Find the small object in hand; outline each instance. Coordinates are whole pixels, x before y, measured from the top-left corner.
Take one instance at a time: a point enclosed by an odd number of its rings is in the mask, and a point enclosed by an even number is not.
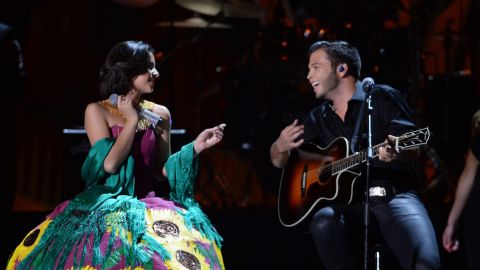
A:
[[[117,94],[111,94],[109,97],[109,101],[111,105],[115,105],[117,104],[117,100],[118,96]]]

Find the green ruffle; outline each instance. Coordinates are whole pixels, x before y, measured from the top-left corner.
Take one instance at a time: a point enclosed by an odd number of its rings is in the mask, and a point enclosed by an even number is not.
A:
[[[194,197],[194,183],[197,176],[198,168],[198,158],[195,154],[194,146],[194,142],[192,142],[182,147],[180,151],[170,156],[165,165],[167,175],[171,188],[170,199],[181,204],[187,208],[187,212],[184,215],[185,223],[188,229],[195,228],[201,232],[203,236],[212,241],[215,241],[218,246],[221,247],[222,238],[215,229],[208,218],[203,212]]]

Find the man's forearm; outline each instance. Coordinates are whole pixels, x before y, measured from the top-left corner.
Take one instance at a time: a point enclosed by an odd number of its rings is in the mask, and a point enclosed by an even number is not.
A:
[[[273,165],[278,168],[283,168],[287,164],[289,156],[289,152],[280,152],[277,146],[276,147],[276,143],[273,143],[270,149],[270,158]]]

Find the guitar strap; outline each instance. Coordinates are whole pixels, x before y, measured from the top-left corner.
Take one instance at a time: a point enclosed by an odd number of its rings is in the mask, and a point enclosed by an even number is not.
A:
[[[352,153],[354,153],[358,152],[357,145],[359,132],[361,124],[363,121],[366,103],[367,103],[366,100],[363,100],[360,109],[360,111],[357,118],[354,131],[352,136],[351,143],[351,149]]]

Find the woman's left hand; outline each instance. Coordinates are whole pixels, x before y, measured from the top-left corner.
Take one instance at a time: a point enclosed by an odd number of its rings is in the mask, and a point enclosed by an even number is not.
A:
[[[223,137],[223,131],[226,125],[226,124],[223,123],[215,127],[208,129],[205,130],[200,133],[195,140],[194,147],[196,153],[198,154],[204,150],[209,148],[215,145],[221,141]]]
[[[456,225],[451,225],[447,224],[442,236],[442,240],[443,246],[446,251],[450,253],[458,250],[459,246],[459,242],[457,236],[456,229]]]

